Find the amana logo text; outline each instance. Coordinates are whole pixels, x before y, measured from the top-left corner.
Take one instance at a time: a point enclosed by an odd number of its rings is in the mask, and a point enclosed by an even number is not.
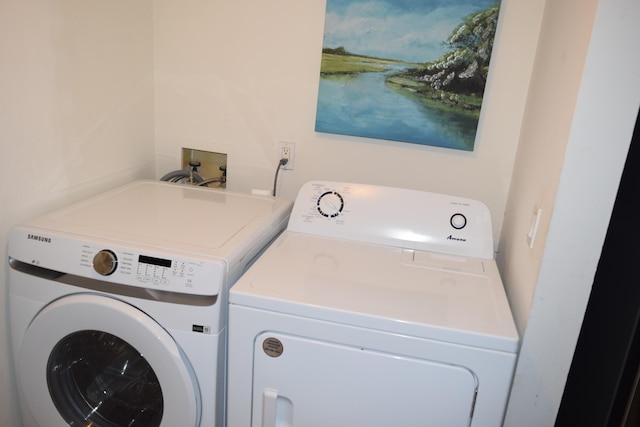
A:
[[[466,242],[467,239],[463,238],[458,238],[454,237],[451,235],[450,234],[447,238],[447,240],[452,240],[457,241]]]

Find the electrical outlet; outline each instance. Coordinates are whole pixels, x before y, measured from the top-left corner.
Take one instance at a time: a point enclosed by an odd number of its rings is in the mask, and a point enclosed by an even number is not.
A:
[[[282,159],[287,159],[288,163],[281,167],[284,170],[294,170],[295,148],[295,144],[288,142],[279,142],[278,147],[278,161]]]

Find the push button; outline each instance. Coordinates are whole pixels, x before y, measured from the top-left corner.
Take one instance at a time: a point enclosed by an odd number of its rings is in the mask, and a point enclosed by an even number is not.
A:
[[[453,228],[457,229],[461,229],[465,227],[467,223],[467,219],[464,215],[460,213],[455,213],[450,219],[450,223]]]

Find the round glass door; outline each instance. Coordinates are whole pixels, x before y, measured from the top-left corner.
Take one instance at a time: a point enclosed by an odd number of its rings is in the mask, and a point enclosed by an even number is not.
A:
[[[25,332],[20,348],[16,372],[20,390],[26,404],[37,425],[49,427],[65,426],[122,427],[127,426],[174,427],[198,427],[201,415],[201,401],[196,376],[187,358],[169,332],[147,314],[132,305],[112,297],[94,294],[75,294],[56,300],[45,307],[36,315]]]
[[[128,343],[113,335],[102,331],[84,330],[67,335],[54,348],[49,357],[47,369],[47,383],[53,402],[61,415],[69,425],[89,425],[99,427],[134,426],[144,426],[155,427],[160,425],[164,406],[161,386],[153,369],[141,353]]]

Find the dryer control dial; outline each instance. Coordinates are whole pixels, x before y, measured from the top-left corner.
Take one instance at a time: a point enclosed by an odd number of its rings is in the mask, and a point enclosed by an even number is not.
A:
[[[337,192],[333,191],[327,191],[320,195],[317,200],[317,208],[319,213],[323,216],[329,218],[333,218],[338,216],[342,211],[344,207],[344,200],[342,196]]]
[[[96,272],[103,276],[107,276],[115,272],[117,268],[118,262],[117,257],[114,252],[110,250],[105,249],[100,251],[94,256],[93,261],[93,267]]]

